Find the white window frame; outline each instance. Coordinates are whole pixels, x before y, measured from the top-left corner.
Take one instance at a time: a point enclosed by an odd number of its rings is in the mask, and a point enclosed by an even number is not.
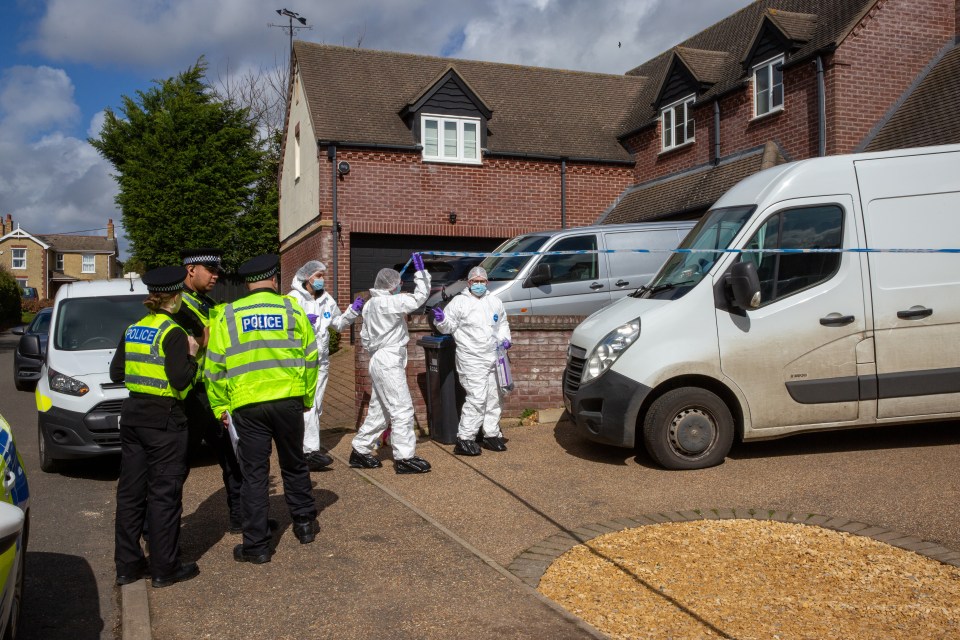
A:
[[[785,59],[783,55],[779,55],[753,66],[751,73],[751,79],[753,99],[753,118],[759,118],[783,111],[785,99],[783,79],[783,66]],[[768,84],[769,92],[766,98],[766,104],[761,104],[759,84],[757,80],[760,73],[765,74]],[[774,84],[773,72],[776,65],[780,65],[780,84]],[[778,87],[780,102],[778,106],[774,103]],[[764,112],[759,111],[761,106],[765,108]]]
[[[660,117],[661,127],[661,151],[667,151],[695,142],[695,131],[688,131],[688,127],[694,129],[694,121],[691,107],[696,98],[695,93],[662,108]],[[682,124],[683,141],[678,141],[677,133],[680,128],[676,125],[678,112],[683,116]]]
[[[92,273],[96,273],[96,254],[82,254],[82,258],[81,273],[87,274]],[[88,259],[90,259],[92,263],[92,266],[88,266]]]
[[[64,268],[64,263],[65,259],[63,253],[58,252],[56,255],[55,270],[63,272]]]
[[[425,162],[434,162],[464,164],[481,164],[481,122],[480,118],[454,117],[431,114],[421,114],[421,135],[422,157]],[[456,123],[457,147],[455,156],[444,154],[445,146],[444,134],[447,123]],[[474,124],[476,132],[475,145],[476,157],[466,157],[464,146],[464,124]],[[427,121],[437,121],[437,155],[428,155],[428,150],[426,138],[427,126]]]
[[[28,278],[16,278],[16,281],[18,286],[21,290],[29,286],[29,282]]]
[[[27,270],[27,248],[13,248],[11,251],[11,270]],[[19,261],[21,266],[17,266]],[[18,253],[20,254],[18,258]]]

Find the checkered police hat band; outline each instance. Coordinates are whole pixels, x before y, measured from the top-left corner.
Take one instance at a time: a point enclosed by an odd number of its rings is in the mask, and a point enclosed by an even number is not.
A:
[[[213,264],[220,265],[221,261],[221,257],[214,255],[197,255],[195,256],[191,256],[184,258],[183,263],[184,265],[195,264]]]
[[[280,270],[279,266],[277,266],[266,272],[254,274],[249,275],[244,278],[245,282],[256,282],[270,278],[277,274]]]
[[[165,293],[176,292],[181,290],[183,286],[183,282],[177,282],[175,283],[166,285],[158,286],[148,286],[148,291],[155,293]]]

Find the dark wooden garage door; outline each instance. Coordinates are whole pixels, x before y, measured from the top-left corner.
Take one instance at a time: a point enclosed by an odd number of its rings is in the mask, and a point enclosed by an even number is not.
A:
[[[351,234],[351,294],[359,293],[372,287],[377,273],[383,267],[394,268],[407,262],[414,251],[463,251],[467,252],[490,251],[507,238],[478,238],[432,237],[401,235]]]

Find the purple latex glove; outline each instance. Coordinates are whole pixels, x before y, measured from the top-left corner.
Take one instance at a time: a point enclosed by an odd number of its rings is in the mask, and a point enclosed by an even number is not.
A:
[[[351,309],[355,312],[359,314],[362,309],[364,302],[362,297],[358,296],[351,305]]]
[[[436,307],[432,309],[433,316],[436,322],[443,322],[445,318],[445,314],[442,308]]]
[[[421,253],[412,253],[412,259],[413,265],[416,271],[424,271],[425,269],[423,259]]]
[[[511,348],[512,344],[510,340],[506,339],[504,339],[501,344],[501,346],[504,350],[508,350]]]
[[[317,320],[319,316],[316,314],[307,314],[307,317],[311,324],[314,324]]]

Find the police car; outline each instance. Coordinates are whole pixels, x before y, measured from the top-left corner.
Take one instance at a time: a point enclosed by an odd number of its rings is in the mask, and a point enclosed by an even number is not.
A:
[[[0,638],[15,638],[19,621],[25,570],[25,560],[29,529],[29,489],[21,457],[16,447],[12,430],[4,418],[0,415],[0,476],[2,480],[2,491],[0,497]]]

